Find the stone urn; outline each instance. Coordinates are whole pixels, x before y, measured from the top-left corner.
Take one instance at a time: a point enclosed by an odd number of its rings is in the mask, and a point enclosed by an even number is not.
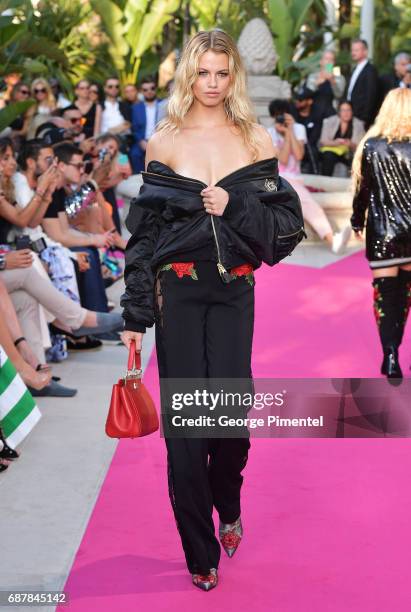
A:
[[[254,106],[257,117],[260,123],[266,126],[272,125],[272,121],[269,115],[268,108],[269,103],[275,98],[282,98],[289,99],[291,95],[291,88],[289,83],[272,74],[276,67],[278,56],[276,51],[272,34],[264,20],[259,18],[254,18],[247,23],[240,35],[238,42],[238,48],[247,72],[248,91]]]

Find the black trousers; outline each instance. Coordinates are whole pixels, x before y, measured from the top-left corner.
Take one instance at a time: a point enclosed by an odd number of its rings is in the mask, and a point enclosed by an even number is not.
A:
[[[177,272],[173,268],[157,272],[155,290],[156,346],[160,378],[251,378],[251,356],[254,316],[254,280],[250,283],[250,277],[240,276],[227,285],[222,282],[215,263],[210,261],[194,262],[196,279],[184,272],[182,264]],[[240,515],[240,491],[243,480],[241,473],[247,462],[250,445],[249,438],[180,438],[166,437],[169,495],[185,555],[188,569],[192,573],[208,574],[211,567],[218,568],[220,556],[220,545],[216,537],[212,514],[214,505],[222,522],[232,524]]]
[[[321,160],[322,174],[326,176],[332,176],[334,171],[335,165],[338,163],[342,163],[349,167],[352,162],[352,158],[347,157],[339,155],[330,151],[326,151],[321,154]]]

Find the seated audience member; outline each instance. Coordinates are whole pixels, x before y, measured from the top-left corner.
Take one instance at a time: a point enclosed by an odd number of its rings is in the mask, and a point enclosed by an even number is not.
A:
[[[71,105],[71,103],[64,95],[61,89],[60,82],[54,77],[49,79],[49,84],[57,105],[57,108],[62,109],[66,107]]]
[[[49,84],[45,78],[35,78],[31,85],[31,90],[32,96],[35,100],[36,104],[29,108],[27,112],[28,121],[27,138],[31,139],[35,137],[37,128],[51,117],[57,107],[55,99]]]
[[[83,79],[76,84],[75,91],[76,99],[74,102],[73,106],[79,109],[81,112],[83,120],[82,126],[86,138],[96,137],[100,134],[101,118],[102,109],[100,105],[90,98],[90,84],[87,79]]]
[[[342,101],[339,106],[338,114],[324,119],[320,140],[320,146],[322,174],[328,176],[332,176],[335,166],[339,162],[344,163],[347,167],[351,167],[353,156],[357,146],[365,133],[363,122],[353,116],[352,107],[350,103],[346,101]]]
[[[120,141],[114,134],[102,134],[102,135],[96,139],[96,156],[100,155],[106,150],[110,154],[112,161],[112,169],[108,178],[107,185],[103,192],[104,198],[112,207],[112,218],[119,235],[121,235],[121,225],[115,193],[115,187],[122,181],[128,178],[132,173],[130,164],[127,155],[120,151]]]
[[[27,117],[27,111],[16,118],[9,126],[12,131],[10,135],[11,139],[12,139],[15,150],[19,150],[23,143],[24,143],[28,128],[29,121]],[[19,81],[12,89],[9,103],[14,103],[26,101],[30,98],[30,89],[28,85],[21,81]]]
[[[104,93],[103,89],[100,84],[91,81],[89,91],[89,95],[90,99],[93,103],[102,105],[102,104],[104,100]]]
[[[43,175],[40,180],[36,190],[25,207],[23,208],[16,207],[13,179],[17,167],[12,142],[9,138],[1,138],[0,143],[0,214],[3,218],[2,227],[2,233],[0,237],[0,243],[8,242],[8,236],[12,229],[13,225],[23,228],[28,226],[35,227],[40,223],[51,201],[52,196],[57,178],[57,169],[55,165],[51,165]]]
[[[124,134],[129,133],[131,122],[131,118],[129,106],[119,98],[120,90],[120,80],[116,77],[111,77],[106,80],[104,88],[105,97],[102,108],[101,132],[103,133],[110,132],[114,134]]]
[[[290,113],[291,109],[290,103],[285,100],[273,100],[269,106],[269,111],[274,120],[274,125],[268,129],[274,145],[279,163],[279,173],[289,181],[300,197],[304,219],[312,226],[321,239],[326,241],[333,252],[337,254],[343,251],[351,235],[351,226],[347,226],[343,231],[334,234],[330,224],[322,208],[314,199],[304,185],[301,175],[300,163],[304,153],[304,146],[306,139],[304,126],[297,124]]]
[[[319,71],[313,73],[309,75],[306,81],[306,87],[310,90],[314,92],[314,103],[319,113],[323,117],[327,117],[334,114],[336,109],[336,102],[343,96],[345,88],[345,78],[340,74],[335,74],[336,69],[335,65],[336,61],[336,56],[334,51],[330,50],[325,50],[322,55],[320,61]]]
[[[45,364],[44,345],[39,310],[39,304],[51,315],[53,325],[58,328],[80,337],[89,334],[109,332],[123,328],[123,322],[119,313],[94,312],[83,308],[77,303],[65,296],[54,287],[49,278],[38,270],[34,263],[32,252],[28,248],[19,250],[7,250],[0,253],[0,279],[4,284],[14,304],[24,336],[29,342],[37,358],[39,364]],[[41,395],[70,396],[74,395],[75,390],[65,388],[53,380],[42,390]],[[8,247],[8,245],[0,245],[1,248]],[[2,223],[0,216],[0,231]]]
[[[57,159],[57,167],[59,174],[58,184],[52,196],[52,200],[44,215],[42,226],[47,235],[55,241],[72,250],[87,253],[90,269],[83,272],[79,287],[82,304],[91,309],[107,312],[107,300],[101,271],[99,254],[97,248],[113,245],[113,238],[111,232],[101,233],[84,233],[71,227],[66,211],[65,202],[68,195],[83,183],[84,167],[83,156],[80,150],[72,144],[62,143],[54,147],[54,153]]]
[[[44,231],[40,224],[41,218],[37,226],[27,226],[15,234],[22,233],[29,236],[32,242],[32,249],[36,251],[47,266],[49,275],[55,287],[76,301],[80,301],[74,264],[76,260],[81,271],[88,269],[85,254],[72,252],[68,249],[50,238]],[[23,209],[29,204],[45,172],[53,165],[54,155],[53,149],[43,141],[35,140],[26,143],[18,158],[20,170],[13,175],[13,182],[17,207]],[[57,185],[57,173],[54,185]]]
[[[291,112],[296,122],[305,126],[307,139],[304,156],[301,162],[301,171],[307,173],[319,174],[319,164],[317,144],[321,133],[323,117],[319,108],[314,105],[314,93],[306,87],[301,87],[295,92],[293,100],[293,106]]]
[[[51,380],[51,369],[49,365],[45,363],[40,363],[23,334],[13,303],[4,284],[1,279],[1,272],[0,274],[0,344],[1,344],[26,384],[38,390],[44,388]]]

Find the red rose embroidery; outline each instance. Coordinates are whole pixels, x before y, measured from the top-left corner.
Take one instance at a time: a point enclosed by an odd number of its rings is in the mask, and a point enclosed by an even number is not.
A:
[[[159,271],[163,271],[172,270],[177,274],[178,278],[182,278],[185,275],[189,275],[193,280],[198,280],[197,274],[194,266],[194,262],[173,262],[175,263],[166,264],[162,265],[159,269]]]
[[[231,269],[231,274],[235,275],[236,276],[241,276],[253,273],[253,268],[251,264],[242,264],[242,265],[235,267]]]
[[[177,263],[173,263],[171,264],[171,268],[175,271],[178,277],[181,278],[185,275],[192,276],[192,272],[194,267],[194,262],[181,262]]]

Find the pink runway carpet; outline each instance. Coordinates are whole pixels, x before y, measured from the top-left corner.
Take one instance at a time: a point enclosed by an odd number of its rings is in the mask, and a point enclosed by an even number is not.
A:
[[[149,612],[193,609],[197,612],[216,610],[298,612],[409,611],[411,607],[411,576],[410,563],[411,535],[410,514],[411,494],[410,485],[411,451],[408,439],[253,439],[243,487],[244,539],[232,560],[222,551],[219,586],[207,594],[191,585],[166,490],[165,443],[157,434],[143,439],[120,442],[114,457],[65,586],[71,602],[60,609],[76,612]],[[377,335],[371,309],[370,273],[361,252],[322,269],[285,265],[261,269],[257,274],[257,295],[253,374],[257,377],[312,377],[377,376],[380,358]],[[145,382],[158,399],[155,354],[145,372]],[[402,352],[403,367],[407,374],[410,354],[409,334]]]

